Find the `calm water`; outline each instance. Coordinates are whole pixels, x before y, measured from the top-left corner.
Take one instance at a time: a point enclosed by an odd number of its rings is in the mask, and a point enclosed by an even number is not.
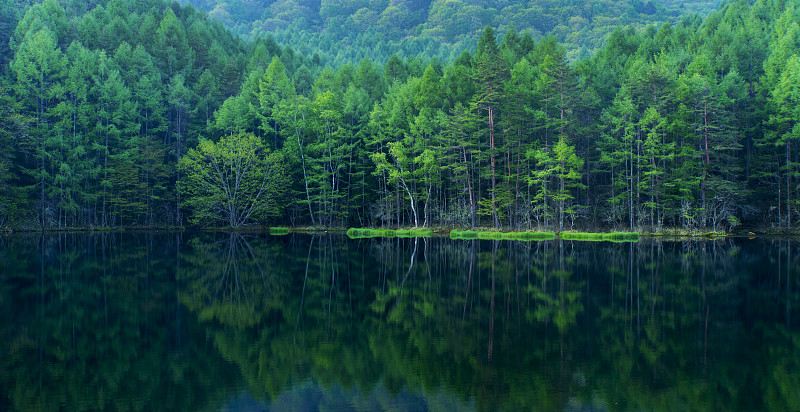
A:
[[[345,236],[127,233],[123,234],[10,235],[0,236],[0,410],[22,411],[163,410],[198,411],[507,411],[530,410],[614,411],[669,410],[800,410],[800,242],[781,239],[620,243],[472,241],[441,239],[382,239],[348,240]]]

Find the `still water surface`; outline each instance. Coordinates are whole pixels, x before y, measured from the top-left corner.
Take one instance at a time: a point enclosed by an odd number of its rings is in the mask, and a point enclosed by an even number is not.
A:
[[[483,411],[800,410],[800,242],[783,239],[745,239],[673,242],[652,240],[630,243],[472,241],[443,239],[349,239],[343,236],[158,233],[90,234],[0,235],[0,410],[21,411],[378,411]]]

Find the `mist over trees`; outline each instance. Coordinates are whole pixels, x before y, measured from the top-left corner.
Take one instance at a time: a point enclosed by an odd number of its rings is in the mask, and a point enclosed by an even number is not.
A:
[[[261,159],[276,158],[273,181],[287,181],[269,193],[270,205],[247,223],[331,226],[489,227],[522,229],[625,228],[650,231],[673,226],[690,230],[729,230],[742,224],[789,229],[796,227],[800,128],[800,12],[795,1],[729,1],[705,19],[691,15],[675,23],[615,29],[598,52],[575,61],[557,38],[505,27],[500,36],[491,25],[482,27],[476,43],[450,61],[426,52],[409,57],[369,58],[374,45],[358,45],[366,57],[352,63],[337,64],[316,53],[306,54],[266,36],[245,42],[201,10],[159,0],[79,2],[49,0],[22,10],[2,1],[0,37],[8,40],[0,82],[0,227],[45,228],[214,224],[194,191],[198,172],[187,165],[216,145],[246,137]]]

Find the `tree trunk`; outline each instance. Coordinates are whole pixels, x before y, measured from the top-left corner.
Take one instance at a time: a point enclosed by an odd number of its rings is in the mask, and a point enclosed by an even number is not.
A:
[[[790,142],[787,138],[786,145],[786,163],[787,167],[786,178],[786,184],[787,188],[786,195],[786,207],[787,225],[787,229],[791,230],[791,204],[790,200],[791,198],[790,194],[791,190],[790,185],[791,173],[790,150]]]
[[[405,182],[406,181],[402,179],[400,180],[404,189],[409,196],[410,200],[410,204],[411,206],[414,219],[415,228],[419,227],[418,220],[418,216],[417,211],[415,205],[415,201],[413,197],[412,193]]]
[[[104,160],[103,194],[102,217],[102,226],[105,227],[109,224],[108,223],[106,206],[107,200],[107,183],[108,161],[109,144],[108,141],[108,129],[109,125],[107,121],[105,128],[105,137]]]
[[[176,120],[176,160],[179,165],[181,157],[181,111],[180,107],[177,107]],[[179,168],[176,168],[176,222],[177,226],[181,226],[181,221],[180,206],[181,202],[180,187],[180,173]]]
[[[565,171],[563,162],[559,163],[561,171],[562,176],[559,176],[559,194],[560,192],[559,201],[559,232],[563,232],[564,209],[565,201],[564,197],[565,195],[565,180],[564,176]]]
[[[494,134],[494,114],[493,109],[490,105],[489,110],[490,141],[491,161],[492,187],[491,194],[492,208],[492,212],[495,228],[499,229],[500,226],[496,208],[496,162],[494,150],[495,149]]]
[[[303,172],[304,182],[306,195],[308,203],[309,213],[312,221],[312,225],[317,226],[315,221],[314,216],[311,205],[311,201],[309,191],[308,180],[305,165],[305,159],[303,150],[302,143],[299,136],[299,132],[296,131],[296,136],[298,145],[300,152],[301,157],[301,161]]]
[[[465,171],[467,179],[469,199],[470,204],[471,220],[471,227],[474,228],[475,226],[475,216],[476,218],[475,204],[473,196],[473,192],[471,182],[469,165],[467,160],[465,148],[462,141],[462,153],[465,167]]]

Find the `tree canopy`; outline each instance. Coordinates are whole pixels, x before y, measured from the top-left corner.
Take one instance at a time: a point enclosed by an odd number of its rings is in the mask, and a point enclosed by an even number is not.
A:
[[[199,153],[242,144],[283,163],[288,187],[269,189],[269,212],[249,214],[248,223],[332,226],[376,226],[475,227],[560,230],[585,228],[657,231],[671,227],[689,231],[729,231],[743,225],[790,230],[797,227],[800,168],[798,153],[798,53],[800,18],[798,2],[729,1],[704,19],[696,16],[644,28],[616,27],[594,53],[576,56],[571,45],[557,38],[486,25],[469,48],[449,60],[423,51],[331,61],[308,48],[296,48],[259,35],[247,43],[195,7],[157,1],[108,0],[92,4],[47,0],[5,17],[16,21],[0,83],[1,143],[7,149],[0,158],[0,224],[29,229],[104,226],[182,226],[189,222],[244,224],[231,213],[210,216],[201,181],[189,183],[211,165]],[[341,4],[322,3],[317,10],[333,21]],[[374,38],[349,50],[387,50]],[[438,2],[414,6],[395,4],[384,9],[431,10]],[[306,37],[306,43],[325,50],[325,39]],[[257,173],[245,180],[262,183]]]
[[[232,227],[238,227],[249,222],[256,221],[272,216],[281,216],[283,209],[281,199],[288,185],[288,176],[284,166],[281,153],[270,153],[259,138],[249,133],[230,136],[224,136],[217,143],[202,139],[195,149],[191,149],[181,159],[179,166],[185,177],[181,189],[186,195],[186,205],[194,211],[193,223],[219,221]]]

